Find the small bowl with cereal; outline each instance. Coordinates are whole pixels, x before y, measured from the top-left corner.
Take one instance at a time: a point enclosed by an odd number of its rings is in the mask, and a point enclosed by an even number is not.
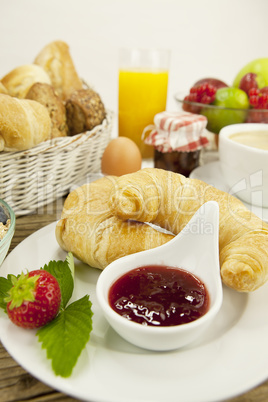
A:
[[[15,227],[16,219],[14,211],[12,209],[4,200],[0,199],[0,267],[3,262],[7,254],[15,231]]]

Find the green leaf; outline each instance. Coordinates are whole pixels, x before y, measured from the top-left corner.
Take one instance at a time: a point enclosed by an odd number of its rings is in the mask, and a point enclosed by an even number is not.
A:
[[[72,256],[67,256],[69,260],[62,261],[58,261],[52,260],[42,268],[47,271],[53,275],[57,280],[59,284],[61,292],[61,309],[65,308],[72,295],[74,287],[74,282],[73,273],[69,267]]]
[[[64,377],[69,377],[82,351],[89,340],[92,327],[92,316],[93,314],[91,308],[92,304],[89,299],[88,294],[82,298],[72,303],[64,310],[51,322],[37,331],[38,340],[42,343],[42,348],[47,350],[47,358],[52,360],[52,367],[55,374]]]
[[[70,270],[72,274],[74,280],[74,275],[75,267],[74,263],[73,254],[70,252],[67,254],[66,261]]]
[[[10,275],[10,274],[6,277],[8,278],[0,277],[0,308],[4,309],[5,313],[6,311],[7,302],[3,299],[5,299],[8,297],[9,293],[8,293],[11,288],[12,288],[13,284],[12,280],[17,277],[13,276],[15,275]]]
[[[8,297],[5,298],[4,301],[11,302],[10,307],[9,305],[10,310],[21,306],[25,300],[26,301],[33,302],[35,299],[35,289],[36,283],[39,278],[39,275],[36,275],[30,278],[28,271],[26,275],[22,271],[22,274],[17,278],[13,277],[12,282],[13,286],[8,293]]]

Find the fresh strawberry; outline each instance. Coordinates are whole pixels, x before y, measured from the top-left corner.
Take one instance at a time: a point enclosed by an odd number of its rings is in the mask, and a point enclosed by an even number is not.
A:
[[[26,274],[22,273],[18,278],[14,277],[12,281],[13,285],[9,292],[9,296],[5,300],[7,303],[7,312],[11,321],[18,326],[25,328],[38,328],[46,324],[55,318],[59,311],[61,300],[61,294],[59,284],[55,277],[45,270],[35,270]]]

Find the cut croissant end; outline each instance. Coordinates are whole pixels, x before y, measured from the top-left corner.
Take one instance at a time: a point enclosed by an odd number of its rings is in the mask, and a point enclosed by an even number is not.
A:
[[[121,193],[120,189],[111,195],[111,204],[118,217],[126,221],[126,215],[130,219],[142,220],[143,208],[143,204],[144,206],[143,200],[138,191],[132,189],[132,193],[128,192],[128,187],[126,186]]]
[[[230,259],[223,263],[221,270],[221,274],[223,283],[229,287],[242,292],[251,292],[259,288],[263,284],[262,281],[255,281],[255,275],[254,271],[251,266],[240,261],[236,259]]]
[[[221,274],[223,282],[230,287],[241,292],[251,292],[257,289],[265,283],[268,279],[268,231],[265,229],[261,230],[252,230],[226,245],[220,252],[220,256]]]

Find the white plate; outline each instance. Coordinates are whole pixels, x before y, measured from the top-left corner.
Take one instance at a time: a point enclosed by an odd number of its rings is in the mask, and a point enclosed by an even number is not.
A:
[[[190,402],[213,402],[223,400],[245,392],[268,378],[268,317],[267,313],[268,297],[268,287],[264,286],[253,294],[240,294],[225,287],[223,304],[213,326],[195,344],[180,350],[169,352],[150,352],[133,346],[125,341],[111,329],[100,311],[96,298],[95,286],[100,272],[76,261],[75,299],[89,293],[93,306],[93,329],[90,340],[81,355],[71,377],[67,379],[55,376],[33,330],[24,330],[13,325],[1,309],[0,314],[0,338],[3,344],[12,357],[31,374],[48,385],[71,396],[93,402],[173,402],[177,401]],[[25,268],[31,270],[41,267],[51,259],[64,260],[67,255],[59,247],[55,239],[55,222],[33,234],[17,246],[10,254],[0,269],[0,275],[5,276],[9,273],[19,274]]]
[[[209,184],[210,184],[219,189],[224,191],[229,192],[228,186],[225,182],[221,172],[220,165],[219,161],[213,161],[197,168],[192,171],[190,175],[190,178],[198,179],[204,181]],[[257,206],[251,205],[243,201],[242,201],[247,208],[252,212],[263,220],[268,222],[268,208],[262,208]]]

